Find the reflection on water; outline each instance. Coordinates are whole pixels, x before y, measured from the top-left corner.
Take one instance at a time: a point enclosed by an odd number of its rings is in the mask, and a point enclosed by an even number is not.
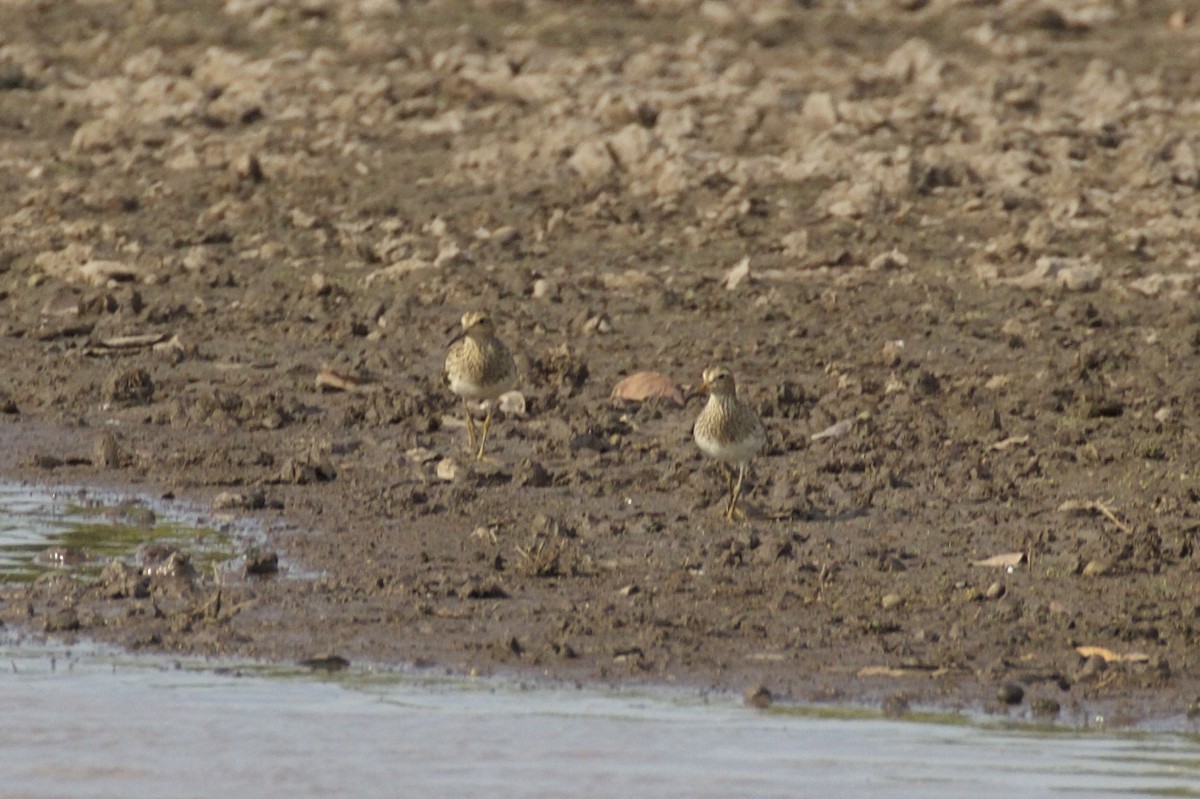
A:
[[[0,582],[28,582],[50,571],[62,571],[83,579],[95,576],[110,558],[134,561],[141,545],[159,543],[181,549],[201,571],[234,558],[232,539],[228,534],[192,520],[162,517],[152,506],[133,500],[118,501],[112,498],[79,490],[57,491],[0,482]]]
[[[278,669],[242,667],[240,673],[192,662],[11,646],[0,650],[0,661],[9,666],[0,677],[0,752],[5,796],[137,797],[282,795],[292,797],[351,795],[458,796],[466,797],[596,795],[679,796],[964,797],[1074,795],[1200,796],[1200,739],[1186,735],[1010,731],[983,726],[824,718],[748,710],[729,697],[710,702],[691,696],[517,687],[493,682],[427,680],[353,669],[322,679]]]

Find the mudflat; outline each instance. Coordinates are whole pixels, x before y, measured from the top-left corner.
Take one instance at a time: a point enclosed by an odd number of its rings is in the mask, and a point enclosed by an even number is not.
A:
[[[0,589],[0,618],[8,627],[103,639],[132,648],[294,660],[324,656],[593,682],[648,682],[739,690],[761,685],[781,699],[1003,708],[1133,720],[1195,711],[1200,616],[1196,407],[1200,396],[1200,316],[1196,315],[1200,205],[1200,22],[1171,3],[1061,2],[547,2],[538,0],[123,2],[8,2],[0,48],[0,471],[13,478],[167,495],[261,521],[286,568],[276,577],[200,574],[182,587],[53,576]],[[469,452],[462,405],[440,378],[447,342],[464,311],[489,312],[521,375],[491,429],[484,461]],[[726,365],[768,432],[747,476],[740,520],[723,518],[724,478],[691,440],[702,370]]]

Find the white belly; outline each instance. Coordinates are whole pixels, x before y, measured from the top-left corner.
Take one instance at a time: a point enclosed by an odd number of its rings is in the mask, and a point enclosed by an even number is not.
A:
[[[511,378],[489,384],[482,384],[451,375],[448,379],[450,389],[455,394],[470,400],[476,400],[495,399],[513,387],[515,380]]]
[[[733,464],[745,463],[758,453],[765,443],[765,437],[761,431],[757,431],[752,435],[740,440],[729,442],[723,442],[696,432],[695,440],[700,449],[707,455],[722,462]]]

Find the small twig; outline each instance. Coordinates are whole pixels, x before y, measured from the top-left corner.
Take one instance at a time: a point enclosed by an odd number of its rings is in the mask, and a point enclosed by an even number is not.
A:
[[[1133,533],[1132,528],[1120,520],[1111,509],[1107,507],[1104,503],[1098,501],[1093,503],[1093,507],[1108,519],[1119,529],[1127,535]]]
[[[1059,512],[1096,512],[1104,516],[1120,530],[1126,534],[1133,534],[1133,528],[1119,519],[1114,512],[1102,501],[1067,500],[1058,507]]]

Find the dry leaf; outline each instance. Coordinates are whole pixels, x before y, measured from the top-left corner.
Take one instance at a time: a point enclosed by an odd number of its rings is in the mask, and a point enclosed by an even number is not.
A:
[[[605,273],[600,276],[600,281],[605,289],[616,291],[643,291],[656,288],[660,282],[656,277],[639,270],[627,270],[620,273]]]
[[[654,398],[668,399],[680,406],[684,406],[684,398],[682,390],[674,381],[662,374],[650,371],[641,371],[628,375],[612,387],[611,398],[637,402],[642,402]]]
[[[845,434],[851,430],[857,420],[852,418],[837,422],[821,431],[811,435],[811,440],[816,441],[822,440],[828,438],[838,437]]]
[[[1012,436],[992,444],[990,449],[997,451],[1002,451],[1014,446],[1027,443],[1030,438],[1029,434],[1028,435]]]
[[[973,566],[1004,568],[1015,566],[1025,562],[1025,552],[1010,552],[992,556],[986,559],[972,562]]]
[[[906,667],[878,666],[866,666],[860,669],[857,674],[858,678],[869,677],[941,676],[947,672],[946,668],[920,664]]]
[[[434,460],[440,457],[435,451],[422,447],[414,447],[405,451],[405,457],[408,462],[416,464],[423,464]]]
[[[369,390],[370,386],[369,381],[357,377],[336,372],[330,369],[323,369],[317,374],[316,385],[318,389],[326,391],[336,391],[361,392]]]
[[[121,262],[105,260],[90,260],[76,268],[76,275],[78,279],[96,286],[103,286],[110,281],[121,282],[137,280],[143,275],[138,268],[130,266]]]
[[[1133,653],[1119,654],[1104,647],[1083,645],[1085,646],[1076,646],[1075,650],[1081,657],[1088,658],[1095,656],[1099,656],[1107,662],[1145,663],[1150,661],[1149,655],[1142,653]]]
[[[1098,513],[1104,516],[1124,533],[1129,534],[1133,532],[1131,527],[1120,520],[1112,509],[1102,502],[1096,501],[1066,500],[1057,508],[1058,512],[1080,513],[1087,512]]]
[[[124,349],[151,346],[160,342],[166,338],[166,333],[151,333],[145,334],[119,336],[102,339],[99,343],[105,347],[113,349]]]
[[[722,282],[726,289],[733,290],[744,280],[750,277],[750,257],[745,257],[740,261],[727,272]]]

